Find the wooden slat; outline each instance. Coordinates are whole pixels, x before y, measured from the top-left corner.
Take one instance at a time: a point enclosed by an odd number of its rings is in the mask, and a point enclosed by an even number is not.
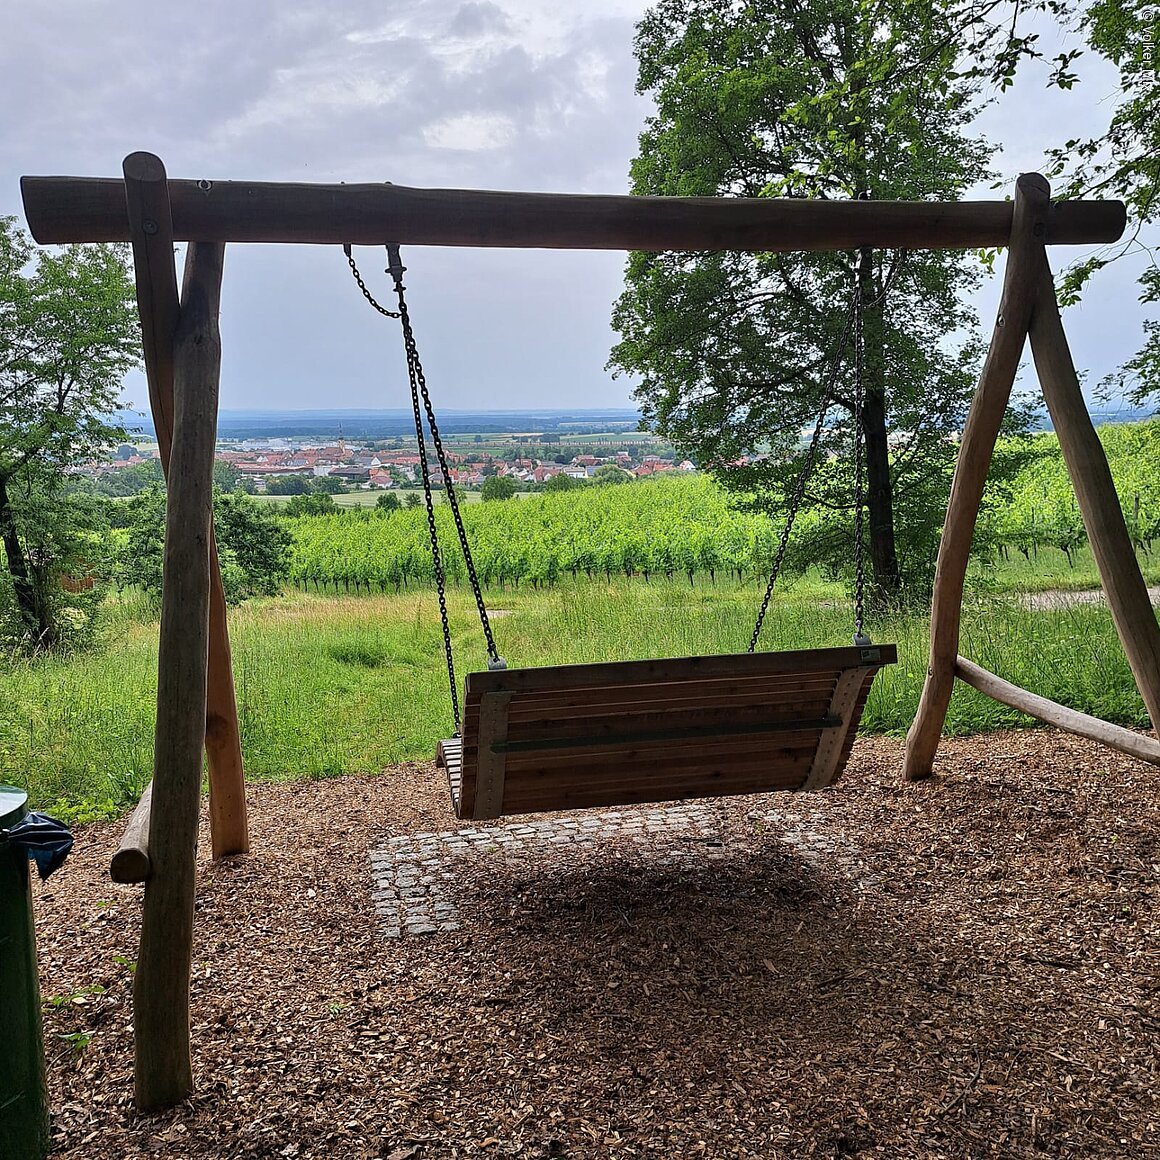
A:
[[[660,703],[648,701],[644,712],[634,712],[624,707],[618,712],[602,712],[599,717],[581,717],[577,712],[565,717],[553,715],[521,720],[510,719],[509,732],[518,732],[519,738],[531,740],[573,736],[588,737],[622,734],[629,728],[640,730],[657,730],[667,727],[725,726],[733,722],[739,726],[763,723],[824,718],[827,714],[831,698],[828,694],[810,699],[771,704],[765,701],[739,705],[683,705],[672,713],[666,713]]]
[[[1005,202],[909,202],[586,195],[416,188],[387,184],[324,184],[173,180],[170,187],[176,236],[181,240],[383,245],[387,241],[428,245],[645,250],[835,251],[862,247],[975,249],[1006,245],[1011,231],[1011,205]],[[25,211],[33,236],[41,243],[128,240],[122,181],[115,179],[27,176],[20,179]],[[1048,226],[1047,241],[1074,244],[1110,243],[1122,236],[1126,214],[1122,202],[1077,201],[1056,206]]]
[[[461,817],[462,750],[462,743],[460,737],[439,741],[436,754],[436,767],[445,769],[448,781],[448,785],[453,807],[457,817]]]
[[[686,762],[670,762],[659,771],[644,771],[641,765],[603,771],[584,767],[552,771],[550,776],[522,778],[513,776],[509,781],[505,804],[510,809],[513,802],[524,800],[546,800],[566,790],[577,788],[591,789],[597,793],[635,787],[660,794],[669,786],[687,786],[710,782],[719,787],[757,779],[766,784],[798,789],[805,782],[812,760],[812,749],[803,750],[771,759],[769,755],[717,755],[716,759],[707,755],[698,755]],[[717,788],[714,793],[726,793],[725,789]]]
[[[560,737],[543,737],[495,740],[488,747],[492,753],[519,754],[564,749],[574,756],[591,751],[648,749],[655,745],[688,743],[717,744],[738,736],[749,736],[766,741],[775,741],[780,734],[798,731],[829,730],[842,724],[841,718],[820,716],[802,721],[790,718],[780,721],[748,722],[727,721],[692,726],[676,725],[653,729],[629,729],[599,736],[576,734]]]
[[[825,729],[822,733],[810,772],[802,789],[808,791],[819,789],[829,785],[837,772],[846,748],[846,740],[856,726],[854,719],[854,710],[860,695],[873,679],[874,673],[863,670],[847,670],[838,681],[829,706],[829,714],[837,719],[838,725]]]
[[[602,711],[647,711],[658,706],[689,707],[720,707],[748,703],[775,703],[798,696],[828,698],[842,670],[833,669],[809,678],[795,680],[760,678],[744,681],[683,681],[638,685],[617,685],[598,689],[586,688],[555,693],[541,692],[514,693],[512,711],[514,720],[525,720],[533,716],[560,715],[593,716]]]
[[[567,776],[570,771],[586,771],[605,780],[612,780],[619,771],[628,770],[634,777],[664,776],[664,771],[677,765],[693,767],[700,763],[752,758],[756,761],[776,761],[783,755],[808,753],[812,757],[820,736],[820,730],[791,734],[785,742],[761,737],[753,738],[661,742],[633,747],[595,747],[583,750],[566,750],[508,755],[506,773],[508,780],[530,775]]]
[[[1021,688],[999,677],[960,655],[956,662],[955,676],[993,699],[1071,733],[1090,739],[1154,765],[1160,766],[1160,742],[1146,735],[1139,734],[1070,708]]]
[[[523,692],[542,689],[554,692],[588,687],[603,689],[625,686],[628,691],[644,685],[717,679],[736,680],[776,674],[805,676],[853,667],[894,663],[898,659],[895,645],[876,646],[876,658],[865,660],[857,647],[671,658],[636,661],[510,669],[472,673],[465,678],[468,696],[489,691]]]
[[[560,789],[531,798],[513,798],[507,805],[507,814],[514,814],[611,807],[623,805],[772,792],[791,792],[797,789],[804,775],[804,768],[793,780],[773,780],[760,771],[725,782],[709,776],[686,780],[669,780],[655,784],[627,783],[622,786],[591,785]]]

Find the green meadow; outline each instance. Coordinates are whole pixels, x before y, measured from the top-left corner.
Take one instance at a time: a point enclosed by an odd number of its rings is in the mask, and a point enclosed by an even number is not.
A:
[[[233,608],[230,623],[243,746],[248,776],[261,779],[300,779],[378,770],[396,762],[431,759],[436,741],[453,730],[436,595],[426,589],[394,595],[348,596],[295,592]],[[146,604],[129,595],[113,601],[105,646],[91,653],[26,660],[13,656],[0,670],[0,779],[27,786],[35,803],[75,819],[110,815],[133,803],[151,776],[158,624]],[[763,586],[697,577],[688,579],[563,579],[550,589],[492,590],[493,626],[500,650],[510,665],[537,665],[745,651]],[[962,651],[979,663],[1032,690],[1116,722],[1142,727],[1147,720],[1106,608],[1097,602],[1034,610],[1022,594],[1006,592],[1025,560],[1011,577],[1000,567],[975,585],[964,607]],[[806,575],[777,594],[767,618],[760,647],[786,649],[849,644],[853,609],[843,586]],[[914,715],[926,662],[927,631],[925,614],[883,616],[868,623],[875,641],[898,643],[900,664],[880,673],[866,709],[863,729],[902,734]],[[483,636],[468,588],[456,587],[449,598],[460,689],[464,673],[485,663]],[[1030,722],[960,685],[952,701],[947,730],[965,734]]]

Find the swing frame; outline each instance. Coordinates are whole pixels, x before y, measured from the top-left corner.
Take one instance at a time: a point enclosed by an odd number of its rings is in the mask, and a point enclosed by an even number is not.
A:
[[[122,179],[23,177],[25,214],[34,238],[41,244],[128,240],[133,250],[150,398],[168,479],[155,770],[150,804],[138,828],[149,868],[134,996],[136,1102],[146,1112],[174,1105],[193,1092],[189,1018],[196,843],[203,745],[210,755],[210,813],[215,858],[248,849],[241,762],[225,619],[212,536],[211,486],[220,362],[218,319],[224,245],[239,241],[327,244],[413,244],[597,249],[790,251],[877,248],[1009,248],[1002,303],[961,445],[936,573],[929,668],[917,717],[908,735],[904,778],[930,776],[957,669],[962,594],[970,543],[995,442],[1026,338],[1030,336],[1035,363],[1121,640],[1153,725],[1160,728],[1160,634],[1104,456],[1083,400],[1059,316],[1045,245],[1112,243],[1127,223],[1122,202],[1051,203],[1048,183],[1036,174],[1019,178],[1013,203],[814,202],[790,199],[612,197],[414,189],[388,185],[361,186],[169,181],[159,157],[137,152],[124,159]],[[172,243],[190,242],[179,299]]]

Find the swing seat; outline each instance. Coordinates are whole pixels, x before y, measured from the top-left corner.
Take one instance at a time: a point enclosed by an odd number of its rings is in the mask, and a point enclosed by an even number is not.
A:
[[[446,771],[455,815],[462,819],[489,819],[504,815],[787,790],[815,790],[832,783],[846,764],[873,678],[881,667],[898,659],[895,645],[869,646],[471,672],[466,679],[462,736],[439,742],[435,764]]]

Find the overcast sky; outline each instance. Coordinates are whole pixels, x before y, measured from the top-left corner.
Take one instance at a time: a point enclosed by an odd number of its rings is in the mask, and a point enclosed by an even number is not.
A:
[[[417,186],[623,193],[648,102],[634,94],[633,26],[648,5],[641,0],[586,0],[581,6],[543,0],[417,0],[405,6],[351,0],[249,1],[204,0],[196,9],[132,0],[6,0],[0,58],[0,213],[22,215],[17,181],[22,173],[119,176],[123,155],[142,148],[160,155],[171,177],[278,181],[386,181]],[[603,370],[613,341],[609,312],[622,284],[623,254],[412,248],[405,253],[413,321],[436,404],[451,408],[631,406],[631,385]],[[234,246],[227,253],[223,316],[223,408],[406,407],[396,326],[376,317],[357,294],[339,248]],[[980,122],[990,140],[1003,147],[994,164],[1010,183],[1018,172],[1042,167],[1045,147],[1105,123],[1115,94],[1114,75],[1099,70],[1069,94],[1045,95],[1031,77]],[[1098,378],[1140,345],[1142,316],[1130,267],[1120,267],[1065,318],[1079,365]],[[385,291],[379,251],[359,254],[371,284]],[[996,285],[979,302],[986,326],[997,296]],[[128,383],[128,398],[144,402],[143,380]]]

